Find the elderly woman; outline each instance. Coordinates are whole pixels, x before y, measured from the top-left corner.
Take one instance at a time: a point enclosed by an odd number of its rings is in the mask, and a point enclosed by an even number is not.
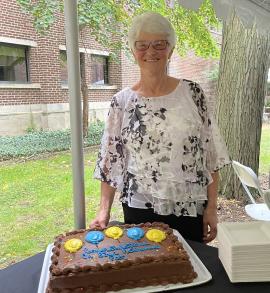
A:
[[[167,65],[175,47],[176,39],[174,29],[167,19],[156,13],[146,13],[134,18],[129,32],[128,39],[134,58],[140,69],[140,80],[130,88],[126,88],[117,93],[112,99],[95,172],[95,178],[101,180],[101,198],[99,211],[95,219],[91,222],[90,227],[106,227],[110,218],[110,212],[116,190],[120,191],[120,199],[122,203],[125,223],[137,223],[160,221],[179,231],[185,238],[202,242],[208,242],[216,238],[217,228],[217,198],[218,170],[230,162],[224,145],[208,109],[207,101],[201,88],[197,83],[187,80],[174,78],[167,75]]]

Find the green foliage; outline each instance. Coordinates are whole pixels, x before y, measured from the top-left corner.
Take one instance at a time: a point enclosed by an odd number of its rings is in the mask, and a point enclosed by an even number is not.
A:
[[[268,124],[266,124],[266,125],[262,127],[261,141],[260,144],[260,151],[259,168],[259,172],[262,173],[269,174],[270,172],[270,129],[270,125]]]
[[[104,126],[105,126],[104,122],[99,121],[96,123],[90,124],[90,126],[88,132],[88,136],[86,137],[85,146],[98,145],[100,144],[102,135],[104,130]]]
[[[138,15],[146,11],[154,11],[163,15],[169,19],[176,30],[177,38],[177,44],[176,49],[180,55],[185,55],[189,49],[193,49],[198,56],[207,57],[219,57],[219,49],[209,30],[210,27],[218,27],[219,24],[210,0],[205,0],[201,6],[198,12],[186,9],[181,6],[175,0],[175,6],[171,7],[166,4],[166,1],[154,0],[143,0],[139,1],[129,0],[78,0],[78,13],[80,28],[88,27],[91,33],[100,44],[112,52],[111,57],[115,59],[121,49],[128,50],[126,39],[128,27],[134,15]],[[34,25],[38,32],[43,33],[47,32],[55,20],[57,16],[63,9],[63,0],[38,0],[34,1],[26,0],[16,0],[23,7],[24,11],[30,13],[33,17]]]
[[[100,43],[106,48],[111,48],[111,53],[110,57],[115,60],[120,51],[123,47],[127,49],[126,45],[122,43],[122,38],[126,35],[126,31],[128,22],[128,15],[123,7],[125,1],[101,0],[79,0],[78,5],[78,10],[79,24],[81,29],[87,27],[90,31],[91,35],[94,36],[95,40]]]
[[[24,11],[31,14],[33,18],[34,28],[35,26],[36,30],[42,34],[48,31],[48,30],[54,22],[55,20],[55,15],[60,12],[63,11],[63,1],[55,0],[40,0],[36,1],[28,0],[17,0],[17,1],[22,7]]]
[[[56,131],[34,131],[29,133],[25,135],[12,137],[0,137],[0,160],[6,160],[17,157],[24,156],[29,156],[41,153],[47,152],[51,152],[67,150],[71,148],[71,135],[70,130],[60,130]],[[89,135],[84,142],[84,146],[99,145],[101,139],[104,127],[104,122],[98,122],[98,123],[90,125],[89,130]]]
[[[169,19],[175,29],[177,37],[177,43],[176,48],[179,54],[183,56],[187,53],[188,50],[193,49],[196,55],[203,57],[213,57],[215,58],[219,56],[219,49],[215,41],[212,37],[209,28],[212,27],[218,27],[219,23],[210,0],[204,0],[198,12],[186,9],[180,5],[176,0],[173,8],[166,5],[166,1],[152,0],[141,0],[137,6],[133,4],[133,14],[136,15],[146,11],[152,11],[160,13]],[[131,0],[129,5],[132,7],[133,0]]]

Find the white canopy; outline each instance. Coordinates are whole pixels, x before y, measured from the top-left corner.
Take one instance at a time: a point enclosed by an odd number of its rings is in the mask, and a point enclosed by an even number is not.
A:
[[[213,5],[217,16],[220,20],[228,21],[232,11],[234,10],[246,28],[251,28],[255,23],[259,33],[264,34],[268,34],[270,31],[270,0],[212,0]],[[171,0],[170,4],[173,6],[176,1],[181,5],[186,8],[194,10],[197,10],[200,6],[202,4],[203,0]]]

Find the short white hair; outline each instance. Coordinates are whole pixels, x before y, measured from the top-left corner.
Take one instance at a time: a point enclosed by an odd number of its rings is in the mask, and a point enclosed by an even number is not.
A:
[[[175,47],[176,41],[176,36],[175,31],[172,25],[168,20],[168,19],[158,13],[152,12],[147,12],[140,15],[134,17],[128,33],[128,42],[131,49],[134,49],[134,45],[136,40],[141,32],[149,33],[154,34],[164,34],[166,37],[166,39],[169,43],[171,48]]]

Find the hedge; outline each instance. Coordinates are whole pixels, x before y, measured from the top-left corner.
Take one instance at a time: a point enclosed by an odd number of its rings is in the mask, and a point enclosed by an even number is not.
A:
[[[16,136],[0,136],[0,160],[7,160],[18,157],[30,156],[33,155],[48,152],[52,152],[68,150],[71,148],[71,133],[70,128],[66,130],[50,131],[35,131],[24,135]],[[103,133],[104,127],[104,122],[98,122],[90,125],[88,135],[84,142],[84,147],[96,145],[99,145]]]

